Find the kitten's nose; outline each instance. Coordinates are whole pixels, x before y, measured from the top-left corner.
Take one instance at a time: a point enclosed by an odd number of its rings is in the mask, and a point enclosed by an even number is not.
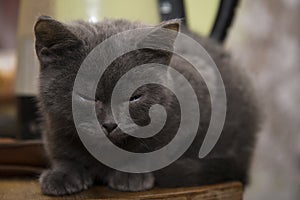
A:
[[[113,122],[105,122],[105,124],[104,122],[102,126],[106,129],[106,130],[108,133],[112,132],[117,126],[117,124]]]

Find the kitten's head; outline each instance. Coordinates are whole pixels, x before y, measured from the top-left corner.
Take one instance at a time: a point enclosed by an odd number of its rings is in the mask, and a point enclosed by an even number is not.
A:
[[[73,22],[69,24],[65,24],[46,16],[41,16],[34,27],[36,39],[35,47],[37,55],[41,65],[40,74],[39,99],[42,112],[53,117],[72,122],[72,93],[74,81],[78,70],[83,61],[92,49],[106,39],[113,35],[127,30],[139,28],[147,26],[140,23],[132,22],[125,20],[108,20],[98,23],[91,23],[79,21]],[[112,116],[110,104],[112,90],[121,76],[131,69],[142,64],[149,63],[158,63],[168,65],[172,55],[170,52],[161,51],[150,49],[142,49],[130,52],[116,59],[107,69],[104,73],[98,84],[95,100],[80,93],[80,100],[84,104],[92,101],[96,101],[96,110],[100,124],[112,140],[118,141],[128,136],[121,131]],[[161,104],[167,109],[173,104],[170,91],[164,87],[154,84],[149,84],[141,87],[133,93],[129,100],[130,116],[125,116],[124,113],[117,113],[118,117],[122,118],[126,126],[131,127],[130,121],[134,121],[137,125],[145,125],[150,122],[149,113],[149,108],[154,104]],[[141,36],[142,40],[159,40],[165,45],[173,46],[176,36],[165,35],[165,36],[155,34],[155,26],[154,29],[146,35]],[[157,28],[163,28],[178,31],[180,23],[176,20],[161,23]],[[166,79],[166,76],[162,74],[157,74],[157,76]],[[125,120],[131,116],[132,120]]]

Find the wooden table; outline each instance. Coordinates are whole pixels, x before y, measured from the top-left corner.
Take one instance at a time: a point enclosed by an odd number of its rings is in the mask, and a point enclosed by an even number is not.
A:
[[[113,200],[126,200],[132,199],[136,200],[140,199],[143,200],[148,199],[155,200],[159,199],[176,200],[242,200],[243,189],[241,184],[237,182],[227,183],[215,185],[199,187],[184,188],[168,189],[164,189],[156,188],[149,191],[141,192],[121,192],[112,190],[106,187],[100,186],[95,186],[86,191],[84,191],[78,194],[62,197],[49,197],[42,194],[40,189],[39,184],[36,180],[32,179],[27,179],[8,178],[0,180],[0,199],[3,200],[53,200],[90,199]]]
[[[119,200],[123,199],[146,200],[164,199],[171,200],[242,200],[243,189],[241,184],[237,182],[219,184],[215,185],[198,187],[165,189],[156,188],[145,192],[120,192],[101,186],[95,186],[78,194],[62,197],[50,197],[42,194],[37,179],[38,175],[47,164],[47,159],[45,155],[42,142],[38,140],[36,141],[5,141],[0,139],[0,200],[61,200],[86,199]],[[20,178],[25,176],[36,177],[36,179],[30,178]],[[18,176],[19,178],[11,178]]]

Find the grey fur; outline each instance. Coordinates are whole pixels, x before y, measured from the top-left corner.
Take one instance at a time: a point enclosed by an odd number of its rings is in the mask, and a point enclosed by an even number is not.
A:
[[[189,64],[180,57],[161,51],[145,49],[129,53],[115,60],[105,73],[99,83],[96,95],[96,107],[99,123],[104,126],[114,123],[109,107],[111,91],[119,77],[133,67],[145,63],[155,63],[168,64],[178,70],[190,81],[196,92],[200,103],[201,117],[200,128],[193,144],[181,158],[166,168],[147,174],[127,174],[116,171],[102,164],[89,154],[79,139],[72,119],[71,98],[73,83],[78,69],[83,60],[94,47],[110,36],[123,31],[148,26],[138,22],[130,22],[126,20],[107,20],[97,23],[91,23],[80,21],[64,24],[46,16],[41,16],[35,25],[36,51],[41,65],[39,95],[39,108],[43,118],[44,142],[52,167],[41,175],[40,180],[43,193],[50,195],[62,195],[75,193],[88,188],[95,183],[107,184],[111,188],[126,191],[138,191],[152,188],[154,184],[161,187],[177,187],[203,185],[232,180],[239,180],[247,184],[247,174],[255,142],[255,134],[258,128],[259,115],[255,97],[245,76],[238,69],[231,65],[228,57],[218,45],[208,39],[204,39],[182,28],[182,32],[188,34],[203,45],[217,64],[224,82],[227,96],[228,106],[227,115],[223,132],[217,144],[213,150],[205,159],[199,160],[197,155],[210,119],[210,99],[205,83]],[[166,124],[161,132],[152,138],[146,139],[138,139],[122,133],[117,127],[107,136],[117,145],[124,149],[136,152],[147,152],[160,148],[169,142],[176,132],[180,118],[180,113],[177,100],[168,89],[153,84],[144,86],[137,90],[133,96],[140,98],[139,103],[130,105],[130,114],[136,124],[143,125],[149,123],[148,110],[153,103],[161,103],[169,113]],[[177,20],[165,23],[158,25],[173,29],[179,26]],[[167,37],[161,39],[169,45],[174,41]],[[183,45],[181,51],[188,53],[188,47]],[[107,128],[107,134],[111,131]],[[196,60],[198,55],[194,55]]]

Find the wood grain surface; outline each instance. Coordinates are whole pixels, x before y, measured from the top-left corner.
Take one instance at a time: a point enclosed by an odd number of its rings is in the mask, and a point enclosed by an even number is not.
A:
[[[81,192],[79,194],[61,197],[51,197],[43,195],[41,192],[39,184],[37,180],[29,179],[23,179],[12,178],[8,179],[0,179],[0,199],[3,200],[70,200],[76,199],[77,200],[85,199],[112,200],[127,200],[131,199],[138,200],[155,200],[159,199],[174,200],[242,200],[243,189],[241,184],[237,182],[227,183],[222,184],[198,187],[182,188],[163,189],[159,188],[155,188],[151,190],[142,192],[121,192],[112,190],[106,187],[100,186],[95,186],[86,191]]]

